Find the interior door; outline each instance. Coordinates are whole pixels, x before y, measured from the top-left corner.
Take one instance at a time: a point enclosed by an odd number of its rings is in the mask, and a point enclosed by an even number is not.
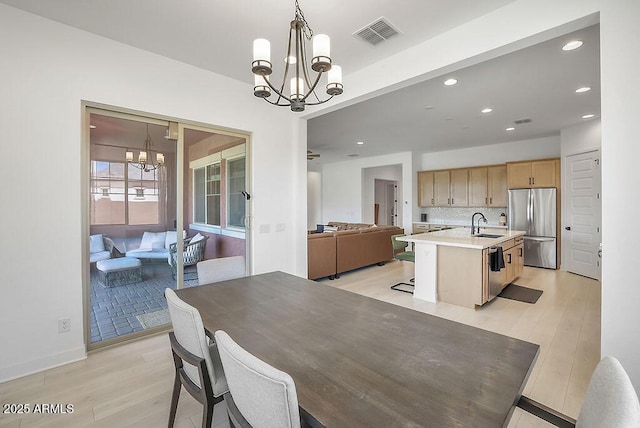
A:
[[[601,266],[598,251],[601,240],[601,200],[600,196],[601,188],[600,151],[596,150],[580,154],[568,156],[566,161],[567,179],[567,184],[565,193],[566,203],[564,236],[566,244],[566,269],[571,272],[596,279],[600,279]]]

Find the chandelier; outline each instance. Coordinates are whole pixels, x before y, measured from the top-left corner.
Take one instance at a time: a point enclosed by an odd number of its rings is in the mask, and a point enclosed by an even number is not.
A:
[[[126,159],[127,163],[145,172],[149,172],[158,168],[164,164],[164,156],[162,153],[156,152],[156,161],[149,163],[148,162],[154,152],[150,149],[153,144],[149,132],[149,125],[147,122],[146,127],[147,135],[144,144],[143,150],[139,152],[138,161],[133,163],[134,156],[132,151],[126,151]]]
[[[307,22],[297,0],[295,0],[295,16],[290,25],[287,54],[284,60],[286,65],[281,85],[277,89],[271,82],[269,76],[272,72],[270,42],[265,39],[255,39],[253,45],[253,54],[252,71],[255,76],[254,95],[274,105],[281,106],[289,106],[294,113],[304,111],[306,105],[316,105],[324,103],[343,92],[341,66],[332,65],[330,54],[330,38],[324,34],[315,35]],[[326,90],[329,97],[322,100],[315,92],[321,77],[326,72],[328,76]],[[306,40],[312,40],[313,56],[311,62],[311,69],[317,73],[314,80],[311,79],[307,64]],[[290,79],[290,95],[286,96],[284,92],[291,68],[295,68],[295,76]],[[273,92],[278,95],[275,101],[268,99]],[[305,87],[310,88],[305,93]]]

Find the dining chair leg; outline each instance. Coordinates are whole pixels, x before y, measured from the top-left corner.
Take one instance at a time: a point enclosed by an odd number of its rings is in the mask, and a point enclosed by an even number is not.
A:
[[[203,428],[210,428],[212,424],[213,419],[214,407],[214,403],[212,402],[207,402],[204,406],[202,425]]]
[[[178,372],[176,370],[173,389],[170,407],[170,412],[168,424],[168,428],[173,428],[174,425],[177,408],[181,388],[181,384]]]

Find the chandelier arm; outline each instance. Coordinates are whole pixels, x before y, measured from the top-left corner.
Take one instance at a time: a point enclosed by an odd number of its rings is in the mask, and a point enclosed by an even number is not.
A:
[[[308,93],[307,93],[301,101],[305,102],[309,96],[313,93],[317,100],[320,101],[320,100],[316,93],[315,92],[315,88],[316,88],[323,73],[322,72],[318,72],[316,79],[312,86],[310,85],[311,86]]]
[[[282,92],[272,85],[270,81],[266,79],[264,79],[270,88],[278,95],[278,100],[275,102],[279,102],[282,97],[290,103],[293,101],[289,98],[290,97],[285,96]],[[272,103],[274,102],[268,101]]]
[[[334,96],[335,95],[331,95],[330,97],[325,100],[318,100],[318,102],[310,102],[304,104],[310,106],[311,106],[323,104],[327,102],[333,98]]]

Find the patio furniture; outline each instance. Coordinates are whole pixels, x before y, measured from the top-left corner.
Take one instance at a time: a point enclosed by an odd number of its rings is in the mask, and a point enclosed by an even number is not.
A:
[[[98,280],[100,284],[106,287],[113,287],[141,282],[142,279],[141,263],[139,259],[131,257],[124,257],[98,261],[96,265],[98,272]]]
[[[94,263],[102,260],[106,260],[121,254],[115,246],[113,241],[109,238],[101,234],[90,235],[90,263]]]
[[[197,233],[194,237],[187,241],[184,241],[183,254],[183,266],[185,267],[194,265],[203,260],[204,260],[204,254],[208,237]],[[176,278],[177,270],[177,243],[172,243],[169,247],[169,254],[168,261],[171,266],[172,274],[174,279]]]
[[[167,231],[165,232],[144,232],[138,248],[133,250],[126,251],[126,256],[141,259],[155,259],[168,260],[171,244],[175,244],[177,241],[177,231]],[[186,237],[186,231],[183,231],[183,238]]]

